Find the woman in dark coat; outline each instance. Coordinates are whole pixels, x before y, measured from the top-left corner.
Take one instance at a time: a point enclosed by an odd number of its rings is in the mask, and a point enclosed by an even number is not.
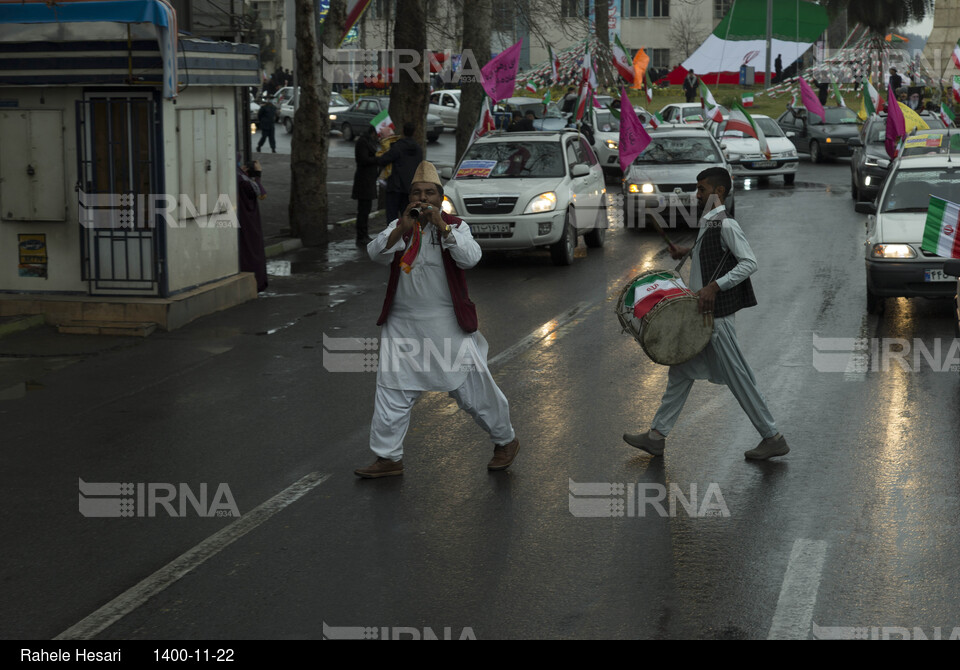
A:
[[[380,171],[376,153],[379,147],[377,139],[377,131],[373,126],[369,126],[365,133],[358,138],[355,148],[356,169],[351,197],[358,201],[358,207],[356,223],[356,246],[365,247],[371,240],[368,231],[368,221],[373,202],[378,197],[377,188],[377,179]]]
[[[259,161],[248,161],[238,171],[238,192],[239,200],[237,209],[239,222],[239,264],[241,272],[253,272],[256,276],[258,292],[264,291],[268,285],[263,231],[258,201],[266,197],[266,192],[260,181],[261,169]]]

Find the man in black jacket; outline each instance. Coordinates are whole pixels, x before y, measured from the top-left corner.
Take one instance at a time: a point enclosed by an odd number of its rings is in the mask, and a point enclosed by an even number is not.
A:
[[[260,152],[265,141],[269,140],[270,147],[273,153],[276,153],[275,126],[277,110],[271,101],[266,101],[259,109],[257,115],[257,126],[261,133],[261,137],[258,143],[256,151]]]
[[[386,196],[386,220],[388,224],[398,219],[400,211],[408,200],[414,174],[417,168],[424,159],[423,149],[414,139],[416,127],[412,122],[406,122],[403,127],[403,137],[392,145],[389,151],[378,158],[378,166],[392,165],[391,173],[387,181]]]
[[[368,223],[373,201],[377,199],[377,179],[379,171],[377,155],[378,146],[376,129],[370,124],[364,134],[358,138],[355,148],[356,169],[351,197],[358,201],[358,206],[356,224],[356,246],[365,247],[371,241],[368,230]]]

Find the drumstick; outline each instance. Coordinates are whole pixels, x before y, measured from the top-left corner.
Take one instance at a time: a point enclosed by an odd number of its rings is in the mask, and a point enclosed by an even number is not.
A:
[[[657,232],[670,247],[674,246],[665,233],[657,221],[656,222],[656,217],[651,217],[650,221]]]

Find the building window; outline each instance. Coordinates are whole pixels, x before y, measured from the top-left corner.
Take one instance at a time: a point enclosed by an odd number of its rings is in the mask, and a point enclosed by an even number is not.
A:
[[[645,18],[647,15],[647,0],[624,0],[622,7],[623,15],[626,18]]]
[[[670,68],[670,48],[665,49],[650,49],[651,67],[658,68]]]
[[[582,17],[586,18],[590,18],[590,4],[588,0],[562,0],[561,11],[564,18],[578,18]]]
[[[714,19],[722,19],[726,14],[730,8],[732,4],[733,0],[714,0]]]
[[[652,0],[652,17],[670,17],[669,8],[669,0]]]

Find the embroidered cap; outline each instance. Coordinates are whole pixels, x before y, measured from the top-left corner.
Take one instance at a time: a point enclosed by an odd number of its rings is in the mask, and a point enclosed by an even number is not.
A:
[[[443,186],[438,173],[434,165],[427,161],[422,161],[419,165],[410,183],[415,183],[419,182],[430,183]]]

